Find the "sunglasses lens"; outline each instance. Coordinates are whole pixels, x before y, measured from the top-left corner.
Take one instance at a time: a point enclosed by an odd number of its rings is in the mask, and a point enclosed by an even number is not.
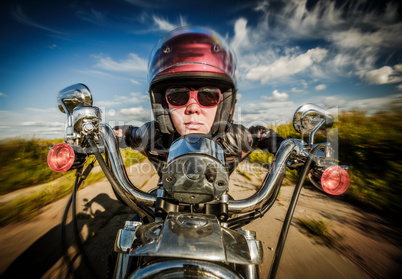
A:
[[[188,102],[190,94],[188,93],[190,93],[188,89],[184,87],[172,87],[168,89],[166,93],[167,95],[167,102],[173,106],[183,106]]]
[[[197,97],[198,98],[198,102],[203,106],[210,107],[212,107],[217,106],[220,100],[220,94],[221,94],[219,89],[214,87],[206,87],[199,89]]]
[[[214,107],[219,104],[220,98],[221,93],[219,88],[213,87],[202,87],[197,92],[197,99],[198,104],[204,107]],[[178,107],[184,106],[188,103],[190,96],[190,89],[183,87],[172,87],[167,89],[166,94],[167,101],[170,105]]]

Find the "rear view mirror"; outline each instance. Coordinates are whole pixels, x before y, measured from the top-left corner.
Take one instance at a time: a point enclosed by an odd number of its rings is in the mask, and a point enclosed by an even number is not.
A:
[[[83,84],[78,83],[70,86],[60,91],[57,96],[57,100],[58,106],[61,112],[67,114],[65,139],[67,143],[71,143],[74,138],[73,121],[72,117],[74,108],[81,106],[91,107],[93,102],[91,93],[87,86]]]
[[[58,106],[61,112],[66,113],[66,110],[68,110],[68,114],[72,114],[75,107],[80,106],[92,106],[93,101],[92,99],[92,95],[88,87],[83,84],[78,83],[68,87],[60,91],[57,96],[57,100]]]
[[[310,145],[314,144],[313,143],[313,138],[315,133],[320,129],[326,129],[331,128],[334,122],[334,118],[332,114],[323,108],[319,106],[312,104],[306,104],[299,107],[296,111],[294,115],[293,121],[293,125],[296,131],[302,134],[310,134]]]

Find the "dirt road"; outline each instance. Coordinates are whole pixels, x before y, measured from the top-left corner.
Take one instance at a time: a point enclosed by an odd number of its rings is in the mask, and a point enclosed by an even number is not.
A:
[[[311,189],[303,189],[295,214],[276,278],[368,278],[372,277],[391,278],[401,271],[401,233],[386,226],[380,217],[362,212],[351,206]],[[60,245],[60,222],[67,200],[67,197],[46,207],[34,219],[0,228],[0,273],[3,278],[59,278],[66,275],[66,266],[63,261]],[[86,243],[85,248],[92,263],[99,274],[105,274],[107,267],[107,256],[112,250],[117,230],[123,227],[125,220],[132,218],[130,212],[117,201],[107,181],[102,181],[78,191],[79,226]],[[248,225],[246,229],[255,230],[264,247],[264,262],[262,266],[263,278],[268,274],[280,230],[292,192],[293,187],[282,187],[279,199],[264,217]],[[330,231],[334,238],[333,246],[329,248],[303,233],[296,218],[305,218],[324,219],[330,222]],[[262,178],[254,177],[252,181],[236,173],[231,176],[230,194],[237,199],[251,195]],[[132,182],[147,189],[156,184],[157,177],[150,172],[140,176],[136,175],[140,166],[128,171],[134,178]],[[78,259],[75,266],[85,275],[86,270],[82,262]],[[70,219],[66,227],[69,233],[72,227]],[[72,245],[73,239],[71,235],[68,245]],[[146,165],[140,170],[144,172]]]

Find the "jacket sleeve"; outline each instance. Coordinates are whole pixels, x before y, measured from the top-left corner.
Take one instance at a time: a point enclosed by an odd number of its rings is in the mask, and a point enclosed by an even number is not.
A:
[[[119,144],[119,147],[122,148],[130,147],[134,149],[139,150],[143,149],[148,143],[150,139],[151,129],[151,122],[145,124],[140,127],[130,126],[132,125],[118,126],[113,128],[114,130],[121,129],[122,131],[122,137],[118,137],[117,139]]]
[[[257,126],[253,126],[248,129],[252,136],[253,140],[253,148],[260,148],[263,152],[267,151],[274,154],[276,153],[280,145],[284,139],[281,136],[271,129],[266,129],[268,128],[258,125]]]

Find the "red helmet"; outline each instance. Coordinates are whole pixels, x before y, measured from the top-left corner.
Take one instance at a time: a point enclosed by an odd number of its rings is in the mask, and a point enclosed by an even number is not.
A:
[[[163,133],[171,134],[175,132],[164,96],[166,88],[170,86],[178,83],[189,86],[217,85],[221,90],[222,94],[221,102],[218,106],[217,112],[211,134],[224,133],[227,124],[231,121],[233,115],[236,98],[237,85],[236,72],[236,61],[235,56],[229,46],[222,37],[211,29],[200,27],[182,27],[174,30],[162,37],[152,51],[148,65],[148,76],[150,84],[149,92],[154,116],[159,125],[159,129]]]

